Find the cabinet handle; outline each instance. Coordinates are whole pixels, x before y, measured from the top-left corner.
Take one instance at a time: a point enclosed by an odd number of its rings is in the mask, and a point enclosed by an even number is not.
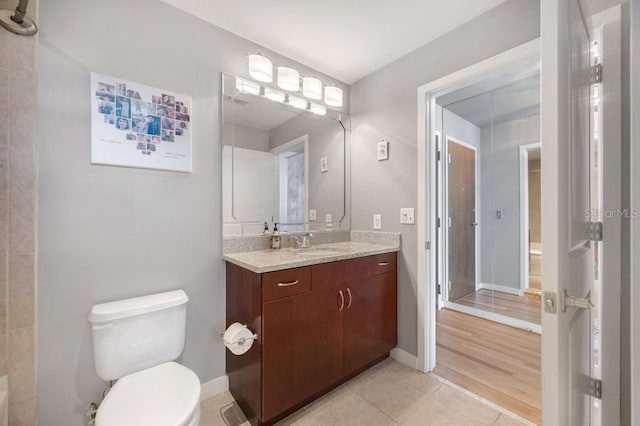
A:
[[[296,281],[286,282],[281,282],[276,285],[279,287],[287,287],[291,286],[296,285],[299,283],[299,280],[294,280]]]
[[[389,265],[389,262],[387,261],[383,261],[385,262],[380,262],[379,261],[378,266],[385,266]]]
[[[352,303],[352,295],[350,289],[351,288],[347,288],[346,290],[349,297],[349,300],[346,307],[348,310],[351,307]]]
[[[344,309],[345,305],[345,300],[344,295],[342,291],[343,290],[339,290],[340,300],[341,298],[341,303],[339,309],[340,312]]]

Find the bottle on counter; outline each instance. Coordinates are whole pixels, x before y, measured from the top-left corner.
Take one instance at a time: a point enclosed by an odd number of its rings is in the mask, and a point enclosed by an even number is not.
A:
[[[267,222],[264,222],[264,226],[263,235],[271,235],[271,232],[269,231],[269,227]]]
[[[281,238],[280,234],[278,230],[277,223],[274,223],[274,227],[273,231],[271,235],[271,249],[280,249],[281,245]]]

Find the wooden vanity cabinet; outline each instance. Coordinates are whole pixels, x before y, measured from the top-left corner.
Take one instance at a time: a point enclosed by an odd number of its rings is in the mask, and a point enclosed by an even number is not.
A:
[[[227,261],[227,326],[236,321],[247,325],[259,334],[259,338],[246,354],[237,357],[226,350],[227,370],[230,391],[252,424],[272,424],[378,361],[385,358],[397,344],[397,289],[396,252],[261,274],[256,274]]]

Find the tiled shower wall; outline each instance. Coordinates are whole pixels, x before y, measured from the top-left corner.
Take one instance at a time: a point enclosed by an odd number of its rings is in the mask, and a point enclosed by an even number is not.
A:
[[[9,385],[9,426],[36,425],[35,405],[36,387],[36,280],[35,267],[36,245],[36,157],[35,153],[37,94],[36,53],[37,37],[17,36],[0,27],[0,376],[8,375]],[[28,13],[30,17],[37,18],[37,1],[31,0]],[[15,9],[17,1],[0,0],[0,8]]]

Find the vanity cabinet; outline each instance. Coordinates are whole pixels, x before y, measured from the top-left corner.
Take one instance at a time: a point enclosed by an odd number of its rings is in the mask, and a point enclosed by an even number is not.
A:
[[[272,424],[314,399],[386,357],[397,344],[397,283],[396,252],[258,274],[227,262],[227,326],[234,322],[246,324],[260,336],[246,354],[236,357],[228,351],[226,355],[230,391],[247,417],[255,424]]]

